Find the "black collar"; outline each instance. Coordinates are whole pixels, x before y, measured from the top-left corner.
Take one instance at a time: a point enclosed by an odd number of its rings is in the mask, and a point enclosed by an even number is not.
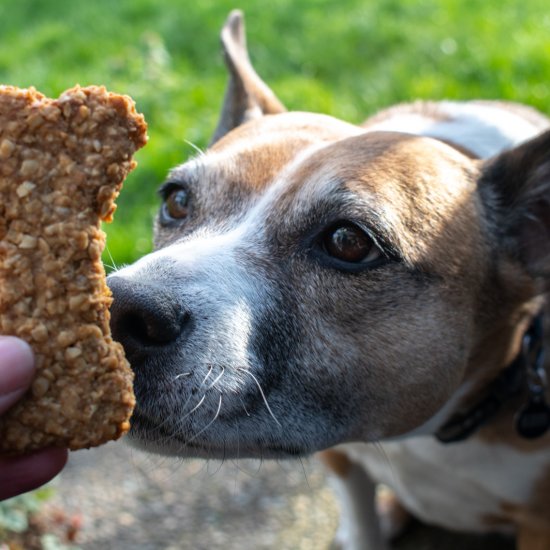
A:
[[[539,314],[533,321],[524,335],[520,352],[511,364],[501,372],[497,378],[487,387],[483,397],[466,411],[453,414],[449,420],[436,431],[435,437],[442,443],[451,443],[465,440],[491,419],[501,408],[504,403],[520,394],[523,390],[527,389],[527,402],[518,410],[515,420],[515,428],[519,435],[525,438],[535,438],[543,435],[550,427],[550,408],[545,399],[546,383],[546,373],[544,369],[543,328],[543,315]]]

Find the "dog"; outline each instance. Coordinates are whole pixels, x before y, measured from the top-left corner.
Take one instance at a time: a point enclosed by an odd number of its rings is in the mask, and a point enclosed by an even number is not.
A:
[[[543,350],[550,342],[542,327],[548,312],[550,261],[550,119],[526,106],[498,101],[418,102],[388,108],[359,126],[319,114],[288,111],[256,73],[247,53],[242,13],[232,11],[220,35],[230,77],[219,122],[208,150],[172,170],[159,191],[163,201],[155,223],[154,251],[108,278],[114,298],[111,323],[114,337],[122,343],[135,372],[136,409],[130,434],[133,444],[150,452],[181,457],[282,459],[317,453],[333,473],[342,497],[341,544],[347,549],[385,549],[387,537],[401,529],[409,515],[446,528],[471,532],[503,532],[516,536],[519,550],[550,549],[550,417]]]

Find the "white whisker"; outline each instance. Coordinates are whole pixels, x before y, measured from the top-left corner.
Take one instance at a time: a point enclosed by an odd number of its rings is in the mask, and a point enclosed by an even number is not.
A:
[[[205,431],[215,422],[219,415],[221,409],[222,401],[222,394],[220,394],[220,397],[218,407],[214,417],[209,423],[186,442],[188,443],[192,442],[195,439],[201,434]]]
[[[117,272],[118,268],[111,253],[108,245],[106,243],[105,250],[109,257],[111,264],[112,265],[106,264],[107,266],[108,267],[113,270]]]
[[[206,394],[205,393],[195,407],[192,409],[182,417],[177,419],[179,424],[185,419],[198,409],[202,404],[206,398]]]
[[[255,382],[259,390],[268,411],[271,416],[279,427],[280,428],[282,428],[282,426],[275,416],[270,407],[267,401],[266,397],[260,384],[256,377],[249,371],[243,368],[236,369],[247,374],[252,377],[252,378]]]
[[[205,391],[207,391],[213,388],[216,384],[222,377],[225,372],[225,371],[224,367],[221,367],[222,371],[221,372]]]
[[[212,365],[209,365],[208,368],[208,372],[205,377],[201,383],[199,387],[199,390],[203,386],[210,376],[212,372],[213,368]]]
[[[192,142],[188,140],[184,140],[184,142],[194,149],[199,155],[200,156],[204,156],[205,154],[205,153],[202,149]]]
[[[178,422],[182,422],[186,418],[200,407],[200,406],[204,401],[206,395],[205,393],[197,405],[182,417],[178,419],[177,418]],[[201,389],[210,376],[213,369],[212,365],[208,365],[208,372],[201,383],[197,389],[197,391]],[[192,398],[193,394],[194,393],[190,393],[185,402],[181,408],[184,411],[188,405]],[[206,391],[211,388],[208,388]],[[180,376],[182,375],[177,375]]]
[[[245,404],[241,397],[239,397],[240,400],[245,413],[249,418],[251,416],[247,409]]]

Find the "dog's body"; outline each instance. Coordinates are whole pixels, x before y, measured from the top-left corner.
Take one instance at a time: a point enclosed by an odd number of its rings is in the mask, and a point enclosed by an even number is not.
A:
[[[174,170],[162,190],[164,203],[156,225],[156,251],[109,279],[114,295],[112,331],[124,345],[136,373],[137,408],[131,433],[137,444],[152,451],[181,456],[224,457],[287,457],[333,448],[320,455],[340,480],[344,501],[343,536],[347,548],[383,547],[374,506],[374,483],[385,482],[409,512],[428,522],[459,530],[517,532],[520,550],[550,549],[550,435],[529,439],[519,436],[512,423],[519,409],[532,403],[544,428],[544,374],[529,362],[533,351],[521,344],[545,306],[549,276],[550,132],[548,119],[527,107],[496,102],[420,103],[387,109],[360,127],[310,113],[288,113],[249,65],[240,15],[233,12],[222,34],[231,79],[221,119],[210,150]],[[482,421],[462,442],[441,443],[446,431],[456,432],[453,416],[466,410],[457,428],[459,433],[495,393],[503,403]],[[509,369],[513,379],[493,388]]]

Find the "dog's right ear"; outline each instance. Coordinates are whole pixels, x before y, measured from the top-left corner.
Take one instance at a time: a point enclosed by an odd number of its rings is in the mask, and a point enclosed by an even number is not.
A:
[[[272,91],[258,75],[251,64],[247,49],[243,15],[241,11],[235,9],[229,15],[221,31],[221,40],[225,62],[229,72],[229,79],[219,122],[210,144],[212,145],[232,129],[243,123],[266,114],[274,114],[285,112],[285,108]]]
[[[530,275],[542,281],[547,288],[550,284],[550,129],[538,136],[512,149],[506,151],[485,163],[479,187],[485,195],[487,204],[492,206],[491,211],[495,213],[498,226],[502,250],[521,263]]]

